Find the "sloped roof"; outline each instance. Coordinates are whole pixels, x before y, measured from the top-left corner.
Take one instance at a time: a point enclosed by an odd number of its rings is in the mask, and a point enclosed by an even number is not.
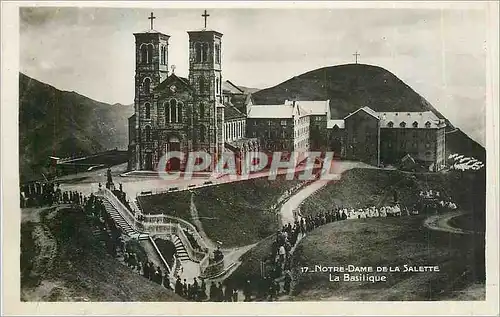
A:
[[[240,109],[244,109],[244,108],[248,102],[248,100],[247,102],[249,96],[247,95],[232,95],[230,99],[231,103],[236,107]]]
[[[286,105],[280,104],[282,105],[255,105],[251,106],[248,114],[248,118],[256,119],[259,118],[292,118],[294,113],[293,106]]]
[[[426,111],[424,112],[380,112],[379,114],[381,121],[381,128],[391,128],[390,123],[392,121],[392,128],[401,128],[401,123],[404,123],[406,128],[439,128],[446,126],[445,120],[440,119],[431,111]],[[428,127],[425,125],[428,121],[430,124]]]
[[[146,30],[141,32],[133,33],[136,34],[160,34],[169,36],[166,34],[153,29],[148,29]]]
[[[342,129],[345,127],[345,121],[341,119],[333,120],[331,119],[327,121],[327,129],[332,129],[335,125]]]
[[[302,109],[306,111],[311,115],[326,115],[328,107],[329,107],[329,100],[325,100],[327,101],[296,101],[296,102]],[[286,100],[284,104],[293,104],[293,101]]]
[[[244,114],[233,105],[230,103],[226,103],[225,106],[224,112],[224,116],[225,120],[239,119],[243,119],[246,117],[245,114]]]
[[[366,106],[361,108],[360,108],[345,117],[344,120],[355,114],[360,111],[363,111],[376,118],[379,119],[378,113],[372,109]]]
[[[154,91],[159,91],[167,89],[171,84],[175,82],[179,82],[181,83],[190,89],[192,89],[188,79],[181,77],[178,76],[174,74],[172,74],[169,76],[157,86],[155,87]]]
[[[230,81],[228,80],[227,80],[223,82],[222,87],[223,91],[232,94],[243,94],[244,92],[238,87]]]

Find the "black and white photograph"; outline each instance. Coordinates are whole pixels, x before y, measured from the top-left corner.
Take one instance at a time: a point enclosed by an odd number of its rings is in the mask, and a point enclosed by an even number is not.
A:
[[[17,132],[2,131],[2,143],[9,141],[16,168],[1,164],[15,176],[1,180],[13,207],[2,211],[3,224],[19,234],[9,242],[14,247],[13,271],[2,271],[20,286],[11,297],[22,304],[54,302],[73,303],[64,311],[70,314],[92,314],[92,308],[78,309],[72,304],[109,302],[154,303],[165,314],[183,314],[183,308],[200,303],[220,303],[218,313],[239,302],[247,315],[258,302],[289,304],[300,302],[331,303],[326,313],[335,315],[337,303],[385,303],[389,305],[401,303],[491,303],[490,293],[498,295],[498,253],[488,253],[489,248],[498,249],[498,138],[498,101],[492,96],[491,55],[498,57],[498,40],[491,42],[491,10],[498,10],[498,3],[482,2],[451,5],[379,6],[295,6],[287,2],[270,6],[248,3],[234,6],[200,2],[104,3],[60,3],[17,3],[15,21],[18,68],[12,71],[13,104],[2,101],[2,113],[9,111]],[[10,44],[2,35],[2,47]],[[407,310],[404,315],[424,312]],[[14,213],[18,220],[6,221]],[[456,312],[471,315],[470,309]]]

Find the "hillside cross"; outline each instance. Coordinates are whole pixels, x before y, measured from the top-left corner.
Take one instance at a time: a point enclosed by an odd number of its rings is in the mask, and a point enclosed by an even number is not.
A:
[[[153,22],[155,18],[156,20],[156,17],[154,17],[153,12],[151,12],[150,17],[147,18],[152,21],[150,21],[151,25],[151,30],[153,30]]]
[[[358,56],[360,56],[360,55],[356,50],[355,54],[352,55],[355,56],[355,62],[357,65],[358,61]]]
[[[202,14],[202,16],[204,19],[204,27],[206,30],[207,24],[207,18],[210,16],[207,12],[207,10],[204,10],[204,14]]]

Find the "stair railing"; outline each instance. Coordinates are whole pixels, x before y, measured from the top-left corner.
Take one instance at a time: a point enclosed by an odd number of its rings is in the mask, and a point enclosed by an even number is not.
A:
[[[125,207],[121,201],[107,188],[102,188],[96,192],[96,195],[106,198],[130,227],[136,231],[139,231],[142,226],[138,220],[136,220],[134,216],[127,207]]]
[[[168,263],[165,259],[154,241],[150,235],[149,238],[149,239],[157,253],[158,253],[161,260],[165,266],[168,270],[169,271],[168,274],[170,275],[172,271]],[[174,259],[174,264],[175,262],[175,257]]]
[[[180,239],[186,250],[190,259],[191,259],[196,262],[200,262],[205,256],[206,254],[202,252],[195,250],[192,246],[183,229],[179,223],[177,223],[176,232],[177,230],[176,234]]]

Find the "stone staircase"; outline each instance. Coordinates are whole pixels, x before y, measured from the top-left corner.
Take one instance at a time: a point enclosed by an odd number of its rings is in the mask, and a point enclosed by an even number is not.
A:
[[[103,199],[103,203],[105,207],[106,211],[111,217],[115,223],[119,226],[123,233],[129,236],[136,235],[137,233],[123,218],[115,208],[107,199]]]
[[[176,254],[177,258],[181,261],[181,263],[185,261],[190,261],[189,255],[188,254],[182,242],[178,236],[174,235],[171,237],[173,238],[172,241],[173,242],[176,249]]]

